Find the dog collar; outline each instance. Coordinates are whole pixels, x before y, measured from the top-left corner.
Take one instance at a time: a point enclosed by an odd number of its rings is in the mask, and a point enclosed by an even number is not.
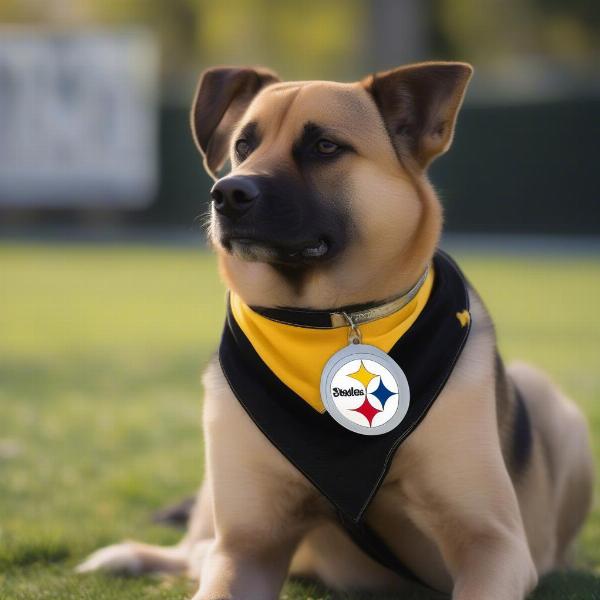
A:
[[[309,309],[280,307],[276,308],[255,306],[251,307],[253,311],[273,321],[299,327],[322,329],[346,327],[355,327],[369,322],[387,317],[399,311],[413,300],[425,283],[430,272],[430,265],[427,266],[423,273],[414,285],[407,291],[396,297],[377,303],[371,303],[360,305],[354,305],[333,309],[317,310]]]

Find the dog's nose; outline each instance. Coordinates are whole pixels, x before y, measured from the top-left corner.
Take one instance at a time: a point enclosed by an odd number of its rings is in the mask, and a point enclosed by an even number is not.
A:
[[[260,191],[256,183],[249,176],[229,176],[223,178],[216,182],[210,192],[214,205],[216,211],[233,219],[237,218],[244,214],[253,204],[260,194]]]

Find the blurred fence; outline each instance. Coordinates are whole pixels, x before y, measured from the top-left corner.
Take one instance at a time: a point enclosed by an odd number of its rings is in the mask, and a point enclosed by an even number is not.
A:
[[[466,106],[459,118],[457,132],[452,149],[433,166],[432,177],[444,200],[448,230],[490,232],[600,234],[600,170],[598,146],[600,138],[600,98],[547,103],[489,107]]]
[[[582,99],[557,102],[506,106],[465,106],[460,116],[453,147],[432,166],[432,178],[442,198],[446,211],[447,228],[452,231],[530,233],[600,234],[600,166],[598,162],[598,141],[600,137],[600,99]],[[211,182],[203,170],[201,159],[190,137],[188,107],[162,109],[160,131],[161,181],[156,204],[143,215],[130,215],[132,220],[143,219],[154,223],[189,224],[205,209]]]

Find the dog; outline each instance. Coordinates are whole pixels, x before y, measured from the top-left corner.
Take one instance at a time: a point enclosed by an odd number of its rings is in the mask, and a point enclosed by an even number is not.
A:
[[[437,251],[442,225],[442,207],[426,175],[429,164],[450,147],[457,117],[472,71],[471,65],[457,62],[432,62],[404,66],[351,83],[314,81],[282,83],[274,72],[263,68],[212,68],[202,74],[191,113],[192,134],[214,180],[209,232],[230,297],[230,311],[219,357],[212,360],[205,373],[204,425],[207,463],[205,481],[198,495],[186,535],[177,546],[164,548],[129,541],[96,551],[78,570],[185,573],[200,581],[194,600],[276,600],[288,574],[317,578],[335,590],[408,590],[417,582],[459,600],[523,600],[545,573],[568,565],[570,549],[591,505],[593,469],[587,426],[579,410],[541,372],[523,363],[504,366],[498,354],[492,320],[473,287],[463,283],[457,266]],[[426,312],[443,277],[454,282],[460,302],[443,321],[450,337],[426,339],[440,330],[420,314],[407,330],[421,326],[420,340],[407,342],[405,372],[411,359],[425,389],[437,376],[440,388],[425,398],[409,375],[407,409],[422,401],[423,409],[376,467],[382,476],[365,492],[361,477],[336,477],[355,468],[338,452],[327,458],[328,434],[302,447],[302,438],[313,433],[296,415],[326,425],[333,438],[342,440],[365,480],[372,476],[364,457],[403,425],[383,435],[362,435],[383,412],[383,401],[352,420],[359,433],[349,431],[349,417],[329,418],[341,396],[364,396],[376,366],[361,354],[351,387],[335,388],[325,411],[314,382],[333,346],[357,358],[355,348],[374,348],[375,329],[407,309]],[[261,407],[268,400],[273,411],[288,411],[288,402],[299,402],[305,389],[304,403],[272,426]],[[382,370],[379,376],[388,399],[396,389],[396,412],[405,397]],[[242,374],[240,365],[250,353],[263,372]],[[265,387],[242,398],[240,378],[253,389],[266,378]],[[309,324],[325,315],[339,319],[329,327]],[[441,375],[434,374],[436,362],[450,365]],[[391,373],[398,361],[381,358]],[[229,159],[230,174],[217,178]],[[237,342],[247,344],[238,358]]]

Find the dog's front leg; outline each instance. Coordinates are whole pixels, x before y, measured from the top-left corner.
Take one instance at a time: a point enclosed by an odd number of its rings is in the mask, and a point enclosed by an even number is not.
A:
[[[286,577],[295,544],[278,545],[277,547],[268,547],[257,533],[253,541],[248,539],[244,541],[231,537],[227,539],[215,540],[206,558],[202,571],[200,588],[193,600],[277,600]]]
[[[290,499],[290,490],[278,488],[282,482],[254,470],[242,460],[227,476],[232,478],[233,486],[224,481],[214,487],[215,538],[207,550],[200,573],[200,588],[193,600],[276,600],[284,583],[293,553],[298,543],[302,528],[289,510],[293,505],[285,505]]]
[[[278,452],[250,419],[223,380],[219,370],[213,364],[205,379],[207,391],[204,410],[208,483],[212,492],[212,510],[214,526],[214,539],[204,554],[200,568],[200,588],[193,600],[277,600],[286,577],[293,553],[301,537],[311,524],[311,516],[318,513],[316,492],[298,471]]]
[[[458,482],[453,495],[441,497],[431,490],[427,497],[422,496],[418,508],[409,512],[415,523],[433,539],[438,547],[453,581],[452,600],[523,600],[537,583],[537,574],[528,545],[516,501],[509,487],[503,489],[480,480]]]
[[[448,432],[446,437],[430,455],[419,462],[415,461],[418,466],[403,483],[403,492],[407,501],[406,508],[411,519],[437,545],[453,583],[453,600],[523,600],[537,583],[537,574],[528,544],[516,496],[497,444],[485,431],[469,431],[469,425],[465,422],[462,429]],[[465,452],[465,446],[477,451]]]

